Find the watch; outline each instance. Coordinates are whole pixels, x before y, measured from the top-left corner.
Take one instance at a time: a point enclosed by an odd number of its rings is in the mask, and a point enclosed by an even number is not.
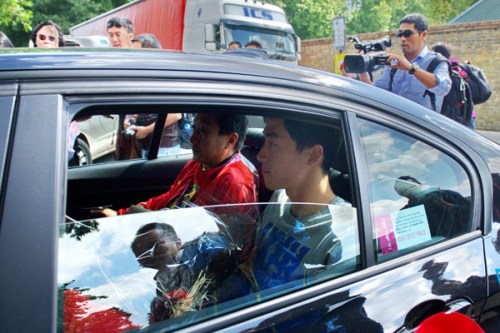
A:
[[[419,70],[419,66],[415,63],[412,63],[411,69],[407,72],[411,75],[413,75],[418,68]]]

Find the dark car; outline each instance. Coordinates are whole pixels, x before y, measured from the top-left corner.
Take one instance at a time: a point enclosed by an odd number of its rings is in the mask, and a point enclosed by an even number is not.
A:
[[[282,63],[229,55],[199,55],[151,51],[62,49],[49,52],[20,51],[0,51],[0,268],[0,324],[4,332],[142,331],[253,332],[409,332],[438,315],[456,321],[456,314],[492,333],[498,330],[500,295],[500,146],[463,126],[396,95],[344,77]],[[167,191],[191,157],[191,153],[157,157],[165,121],[169,113],[205,114],[219,112],[244,114],[251,120],[242,153],[259,174],[259,202],[253,205],[259,213],[276,204],[262,181],[263,173],[256,157],[265,139],[262,130],[268,117],[277,117],[324,126],[329,130],[335,155],[328,176],[334,192],[351,204],[334,213],[326,228],[334,232],[343,249],[332,264],[306,266],[304,277],[279,279],[264,289],[253,282],[252,265],[233,256],[259,232],[259,217],[233,213],[218,214],[220,206],[146,211],[106,218],[91,218],[90,212],[100,207],[126,208]],[[68,167],[68,138],[71,121],[100,116],[123,120],[130,114],[155,114],[156,124],[145,159],[132,156],[125,137],[117,137],[116,158],[104,163]],[[194,284],[187,291],[177,287],[177,280],[161,278],[163,273],[139,264],[138,260],[154,258],[156,243],[137,258],[131,248],[140,227],[151,222],[171,224],[180,238]],[[285,258],[269,254],[276,267],[269,267],[270,274],[289,272]],[[257,231],[247,232],[248,227],[257,225]]]

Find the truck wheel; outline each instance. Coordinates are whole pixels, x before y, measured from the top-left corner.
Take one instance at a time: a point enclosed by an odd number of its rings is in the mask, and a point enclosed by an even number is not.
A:
[[[75,154],[77,155],[78,163],[79,166],[85,165],[92,164],[92,160],[89,146],[88,145],[85,141],[78,137],[77,142],[77,146],[75,150]]]

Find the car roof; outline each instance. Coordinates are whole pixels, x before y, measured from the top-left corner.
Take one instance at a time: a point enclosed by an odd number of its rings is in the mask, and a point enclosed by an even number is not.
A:
[[[225,74],[227,79],[236,79],[242,82],[255,82],[264,83],[274,80],[271,85],[277,85],[278,80],[282,85],[297,85],[303,90],[311,89],[318,93],[318,87],[335,89],[325,94],[333,93],[342,95],[347,99],[367,99],[391,107],[408,101],[396,95],[381,93],[380,89],[365,84],[349,78],[327,72],[299,66],[282,61],[239,56],[231,53],[227,54],[191,54],[175,51],[134,49],[98,48],[92,49],[76,48],[41,49],[33,48],[5,49],[0,49],[0,81],[6,79],[44,79],[55,78],[90,77],[116,76],[117,70],[123,70],[122,74],[140,76],[147,71],[154,71],[157,76],[171,72],[188,72],[193,75],[199,74],[203,76]],[[414,105],[417,109],[426,110],[425,108]],[[60,71],[68,71],[64,75]],[[148,73],[142,76],[147,77]]]
[[[283,61],[271,60],[228,54],[191,54],[177,51],[133,49],[99,48],[92,49],[76,48],[41,49],[33,48],[2,48],[0,52],[0,83],[19,78],[26,80],[32,79],[63,78],[71,79],[72,76],[80,78],[128,76],[134,74],[138,77],[146,77],[153,72],[158,76],[186,72],[194,78],[196,74],[207,77],[217,76],[245,83],[257,83],[274,85],[291,86],[297,89],[308,90],[327,95],[336,95],[346,100],[355,101],[363,105],[376,105],[403,119],[414,119],[434,131],[446,132],[456,137],[456,133],[461,133],[459,140],[470,146],[477,146],[482,139],[472,131],[462,131],[463,126],[419,105],[397,95],[349,78],[319,70],[294,65]]]

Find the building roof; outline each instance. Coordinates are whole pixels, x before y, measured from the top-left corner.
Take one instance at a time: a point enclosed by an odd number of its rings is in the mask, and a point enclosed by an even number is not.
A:
[[[500,8],[498,0],[479,0],[466,10],[459,15],[447,23],[449,24],[453,24],[484,21],[500,20]]]

